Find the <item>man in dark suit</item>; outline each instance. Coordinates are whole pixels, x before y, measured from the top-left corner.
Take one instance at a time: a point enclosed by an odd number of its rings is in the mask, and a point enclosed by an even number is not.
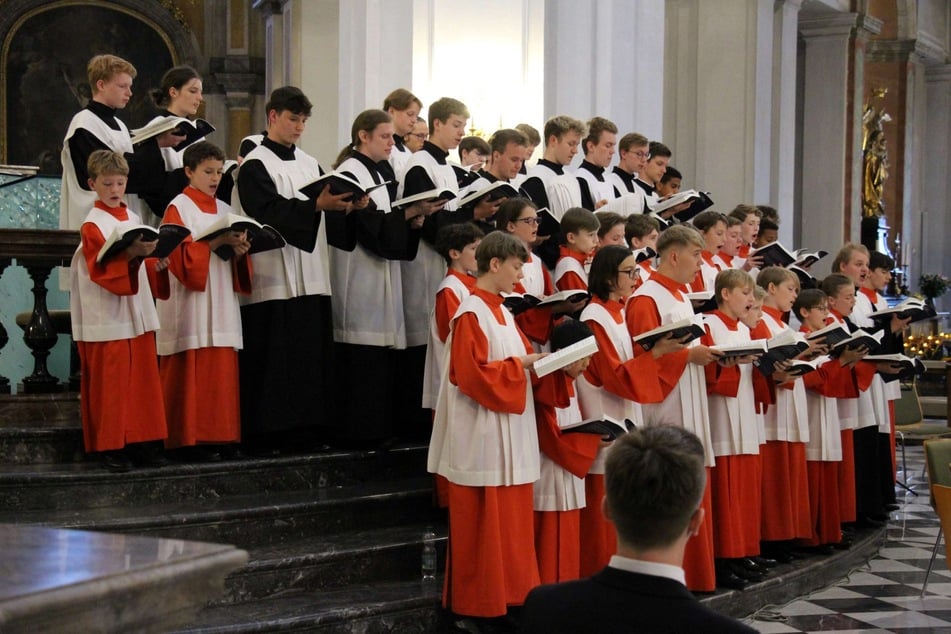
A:
[[[529,634],[662,632],[747,633],[756,630],[702,606],[685,587],[682,564],[686,543],[696,533],[705,516],[700,506],[706,480],[703,449],[698,437],[678,427],[658,426],[633,431],[615,441],[606,461],[606,496],[602,503],[602,510],[615,527],[617,535],[617,553],[603,570],[588,579],[537,587],[528,594],[522,613],[523,631]]]

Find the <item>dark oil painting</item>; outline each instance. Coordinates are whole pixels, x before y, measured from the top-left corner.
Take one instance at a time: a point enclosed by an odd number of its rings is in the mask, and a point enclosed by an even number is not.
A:
[[[149,90],[158,86],[163,73],[173,65],[173,59],[167,43],[149,24],[128,13],[103,6],[77,5],[55,6],[49,10],[40,12],[20,24],[10,39],[6,63],[5,107],[7,111],[7,164],[39,165],[44,174],[61,174],[60,153],[67,126],[74,114],[88,103],[91,93],[86,74],[86,64],[93,55],[108,53],[117,55],[131,62],[137,70],[131,102],[117,114],[130,128],[139,127],[152,118],[157,111],[149,97]]]

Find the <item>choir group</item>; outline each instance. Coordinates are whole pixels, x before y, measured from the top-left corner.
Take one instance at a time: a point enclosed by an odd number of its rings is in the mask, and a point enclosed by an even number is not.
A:
[[[869,346],[833,348],[825,335],[835,323],[882,331],[881,348],[897,353],[907,319],[873,320],[893,263],[885,256],[848,243],[835,258],[832,276],[803,289],[810,276],[766,264],[756,250],[775,238],[779,220],[771,208],[741,205],[727,215],[709,209],[678,223],[689,201],[657,214],[652,210],[681,187],[668,147],[634,132],[621,136],[608,118],[551,117],[540,134],[530,126],[498,130],[486,141],[466,137],[467,107],[457,99],[441,98],[427,107],[428,129],[419,126],[422,101],[405,89],[394,90],[381,107],[361,112],[332,170],[359,183],[360,190],[335,190],[323,167],[296,145],[313,110],[307,96],[294,86],[275,89],[266,105],[267,129],[243,141],[236,170],[228,171],[222,150],[202,140],[183,147],[176,129],[137,143],[114,113],[128,102],[135,69],[126,61],[104,54],[88,63],[93,99],[72,121],[64,145],[63,227],[81,230],[82,242],[73,260],[71,310],[82,367],[82,411],[86,448],[116,472],[165,461],[154,440],[209,460],[239,441],[244,452],[273,453],[301,443],[388,443],[393,437],[430,437],[429,470],[436,475],[439,505],[448,507],[450,532],[443,601],[455,615],[502,617],[536,585],[592,575],[607,564],[616,547],[614,529],[600,510],[611,435],[571,432],[583,420],[684,427],[701,439],[707,474],[702,520],[686,546],[686,584],[694,591],[744,587],[805,548],[822,552],[849,547],[848,527],[879,522],[894,499],[895,365],[865,360]],[[184,225],[191,234],[169,254],[153,258],[158,243],[139,237],[116,256],[96,260],[114,229],[153,214],[156,222]],[[190,68],[170,70],[157,97],[167,116],[194,117],[201,102],[201,78]],[[287,244],[259,251],[252,230],[226,231],[198,240],[203,231],[231,212],[273,227]],[[805,342],[797,358],[779,361],[766,372],[750,344],[783,337]],[[598,350],[539,378],[532,368],[542,358],[593,336]],[[698,319],[702,335],[646,333]],[[529,168],[525,161],[540,144],[543,158]],[[577,170],[569,168],[579,148],[585,156]],[[447,160],[458,147],[462,165]]]

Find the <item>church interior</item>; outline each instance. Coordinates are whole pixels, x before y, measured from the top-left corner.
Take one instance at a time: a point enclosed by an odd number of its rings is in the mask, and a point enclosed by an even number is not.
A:
[[[267,96],[278,86],[298,86],[314,104],[299,146],[328,168],[348,141],[354,117],[402,86],[420,97],[424,105],[452,96],[468,106],[467,135],[485,137],[525,121],[539,129],[553,116],[606,117],[623,133],[638,132],[669,147],[684,188],[707,192],[723,214],[742,204],[771,206],[779,212],[778,241],[788,247],[837,252],[844,243],[861,243],[894,259],[888,298],[927,296],[937,316],[911,328],[909,340],[931,361],[915,400],[926,435],[948,433],[951,296],[923,289],[922,278],[951,276],[951,2],[933,0],[463,0],[4,0],[0,3],[0,445],[0,631],[195,632],[308,631],[331,632],[452,632],[440,602],[442,574],[420,581],[420,553],[435,547],[441,573],[446,551],[446,514],[435,507],[425,441],[404,442],[379,450],[313,451],[110,473],[84,459],[77,355],[71,350],[69,296],[59,279],[79,243],[77,231],[59,231],[63,138],[72,116],[91,101],[85,63],[96,54],[118,54],[137,68],[130,102],[117,116],[131,129],[147,124],[160,109],[148,97],[169,67],[192,65],[203,79],[203,100],[197,114],[216,128],[207,138],[234,159],[244,139],[265,129]],[[931,506],[921,444],[911,431],[900,445],[898,503],[886,524],[857,532],[849,549],[788,563],[746,591],[724,590],[700,595],[702,602],[763,632],[846,631],[951,631],[951,574],[941,551],[924,598],[917,596],[940,524]],[[818,279],[831,272],[829,256],[809,270]],[[525,164],[537,163],[545,148],[539,146]]]

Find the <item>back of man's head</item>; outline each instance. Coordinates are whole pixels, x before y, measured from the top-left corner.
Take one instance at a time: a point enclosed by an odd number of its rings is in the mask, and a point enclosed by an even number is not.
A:
[[[700,505],[706,482],[703,447],[699,439],[689,431],[674,426],[654,426],[632,431],[616,440],[610,450],[607,460],[605,474],[606,504],[611,520],[615,526],[619,542],[639,550],[663,548],[670,546],[686,533],[690,520]]]

